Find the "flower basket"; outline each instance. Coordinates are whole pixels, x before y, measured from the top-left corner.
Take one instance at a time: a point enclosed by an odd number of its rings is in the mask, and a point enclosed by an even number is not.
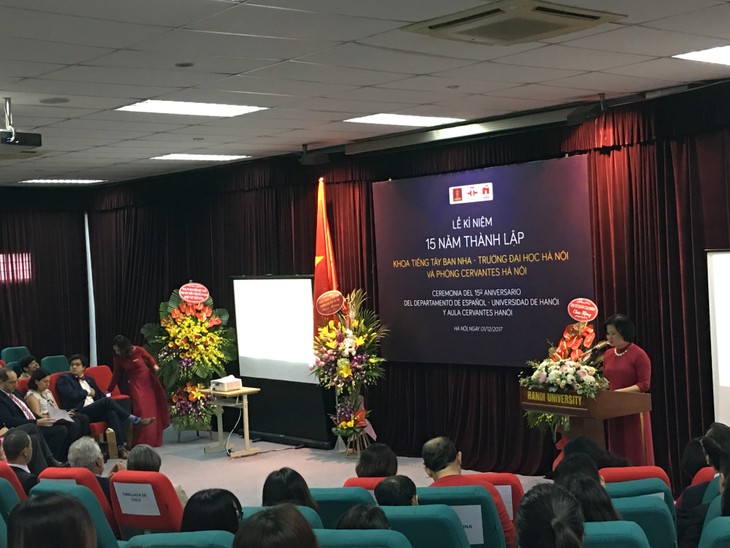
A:
[[[592,325],[582,321],[567,326],[558,345],[550,345],[547,358],[541,361],[531,361],[527,363],[532,367],[527,373],[522,372],[519,384],[533,390],[537,389],[553,393],[571,393],[594,398],[602,391],[608,389],[609,384],[602,374],[603,353],[608,345],[605,341],[593,346],[595,335]],[[559,430],[570,431],[570,420],[568,416],[526,410],[525,416],[528,427],[551,431],[554,441]]]
[[[315,362],[310,367],[311,374],[316,375],[322,387],[335,389],[337,402],[335,413],[331,418],[334,424],[331,432],[347,440],[348,451],[357,453],[369,444],[369,439],[365,433],[369,411],[365,409],[364,394],[365,387],[374,385],[384,374],[383,367],[385,360],[378,356],[380,340],[387,334],[387,330],[380,322],[377,315],[363,307],[366,295],[363,290],[355,290],[347,296],[342,310],[324,326],[320,327],[313,343]]]
[[[227,327],[229,315],[226,309],[213,309],[213,300],[209,297],[202,303],[189,303],[183,300],[177,288],[171,294],[169,300],[161,303],[159,308],[160,324],[149,323],[143,326],[142,332],[147,342],[147,350],[157,357],[160,378],[168,397],[171,421],[178,433],[185,430],[209,430],[213,412],[206,395],[200,392],[201,387],[209,386],[211,378],[224,376],[226,364],[237,357],[234,329]]]

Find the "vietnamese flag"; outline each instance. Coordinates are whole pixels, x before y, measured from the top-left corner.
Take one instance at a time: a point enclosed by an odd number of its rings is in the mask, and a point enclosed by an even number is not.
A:
[[[325,291],[338,289],[334,255],[326,209],[324,178],[319,178],[316,229],[316,240],[314,270],[314,304]],[[330,319],[319,315],[315,305],[314,310],[314,326],[316,335],[317,329]]]

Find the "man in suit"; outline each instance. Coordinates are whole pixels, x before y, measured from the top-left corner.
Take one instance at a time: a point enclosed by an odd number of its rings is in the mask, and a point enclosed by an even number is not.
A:
[[[8,463],[16,475],[26,494],[38,483],[38,479],[36,475],[30,472],[28,465],[32,457],[32,447],[30,438],[26,432],[17,428],[14,428],[7,432],[3,439],[3,449]]]
[[[0,371],[0,420],[8,428],[17,427],[29,424],[37,426],[40,433],[50,448],[55,458],[59,460],[65,460],[65,453],[70,442],[68,429],[63,425],[55,424],[53,420],[47,417],[37,418],[21,398],[16,394],[17,376],[15,371],[4,366]]]
[[[70,361],[70,372],[59,376],[56,382],[56,390],[60,400],[59,404],[63,409],[72,410],[87,416],[91,422],[105,421],[114,432],[120,457],[125,459],[128,453],[123,443],[128,422],[146,426],[154,419],[136,417],[125,410],[116,402],[101,391],[93,378],[85,375],[85,370],[88,364],[80,355],[73,355]]]
[[[69,449],[69,463],[71,467],[85,468],[91,471],[95,476],[104,494],[111,505],[110,484],[110,478],[116,471],[125,469],[123,462],[118,462],[111,470],[108,477],[102,475],[104,470],[104,462],[101,449],[96,441],[89,437],[82,437],[75,441]]]

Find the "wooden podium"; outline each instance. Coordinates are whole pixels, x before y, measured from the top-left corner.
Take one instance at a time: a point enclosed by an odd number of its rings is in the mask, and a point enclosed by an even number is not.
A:
[[[612,391],[603,391],[594,399],[574,393],[557,393],[520,387],[521,406],[526,410],[561,415],[570,417],[570,430],[567,434],[569,438],[581,436],[587,436],[597,443],[601,448],[605,448],[604,420],[619,417],[641,413],[652,409],[650,394]]]

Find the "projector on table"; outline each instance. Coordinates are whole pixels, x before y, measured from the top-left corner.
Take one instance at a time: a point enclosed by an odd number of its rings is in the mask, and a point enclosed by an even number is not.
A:
[[[228,376],[220,379],[215,379],[211,381],[211,390],[221,392],[225,392],[237,390],[242,388],[242,380],[231,375]]]

